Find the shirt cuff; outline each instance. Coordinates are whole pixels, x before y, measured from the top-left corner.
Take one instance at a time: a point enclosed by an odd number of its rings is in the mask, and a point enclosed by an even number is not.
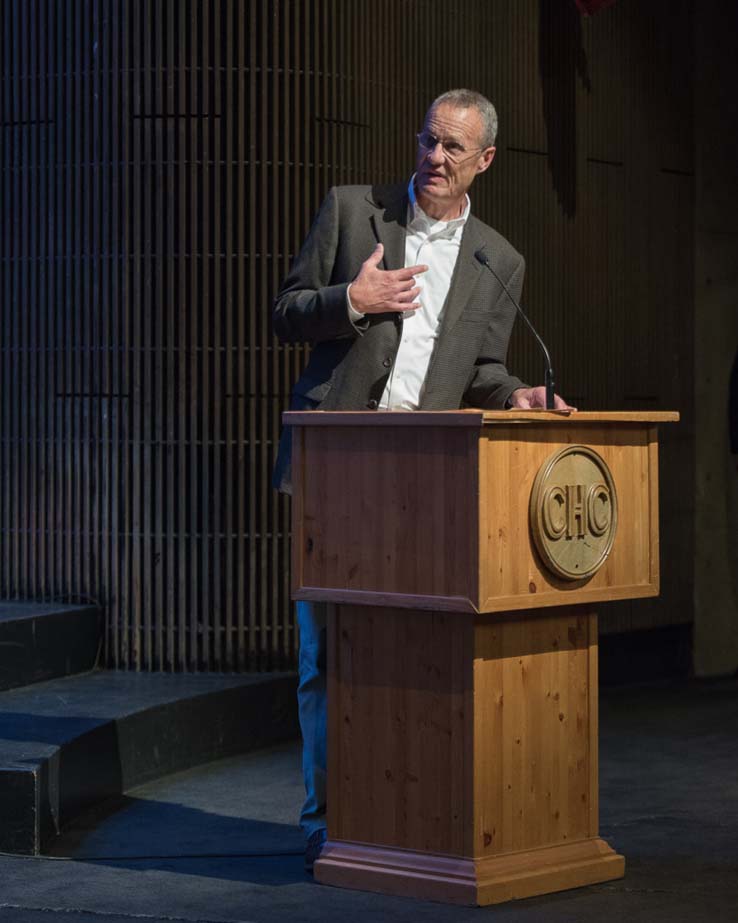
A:
[[[354,309],[351,301],[350,294],[351,283],[348,284],[346,291],[346,299],[349,318],[353,323],[363,319],[366,315]]]

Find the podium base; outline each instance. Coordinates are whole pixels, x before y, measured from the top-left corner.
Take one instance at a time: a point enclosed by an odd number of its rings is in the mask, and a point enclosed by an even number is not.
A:
[[[477,859],[433,855],[420,852],[372,846],[341,841],[328,841],[314,869],[315,879],[321,883],[347,888],[463,905],[482,906],[585,886],[624,877],[625,859],[599,837],[575,842],[492,857]]]

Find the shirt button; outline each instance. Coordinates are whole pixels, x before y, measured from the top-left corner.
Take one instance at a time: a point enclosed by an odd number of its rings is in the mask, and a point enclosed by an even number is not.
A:
[[[378,401],[374,399],[371,399],[367,404],[368,409],[372,410],[376,410],[378,406]]]
[[[387,368],[391,367],[392,363],[392,359],[388,357],[383,360],[383,365],[386,369]]]

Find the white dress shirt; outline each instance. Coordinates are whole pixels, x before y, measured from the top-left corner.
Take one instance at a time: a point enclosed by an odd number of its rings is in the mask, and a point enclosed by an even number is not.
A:
[[[470,201],[467,195],[463,214],[458,218],[448,221],[435,220],[426,214],[415,199],[414,176],[410,179],[408,190],[409,198],[404,267],[425,264],[429,269],[417,277],[417,286],[422,289],[417,299],[421,308],[403,319],[401,340],[394,365],[379,403],[379,410],[417,410],[421,400],[426,376],[441,323],[441,313],[448,294],[459,251],[464,226],[470,212]],[[349,295],[348,306],[353,318],[363,316],[352,308]]]

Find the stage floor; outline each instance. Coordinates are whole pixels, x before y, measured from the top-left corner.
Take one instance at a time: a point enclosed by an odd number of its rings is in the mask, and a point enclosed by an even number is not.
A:
[[[150,923],[176,920],[215,923],[303,923],[361,923],[379,921],[451,923],[489,919],[522,923],[616,923],[676,923],[685,922],[736,923],[738,910],[738,680],[651,687],[601,689],[601,834],[628,862],[624,880],[485,909],[469,909],[327,888],[316,884],[303,873],[302,842],[295,820],[301,802],[300,748],[292,743],[212,763],[129,791],[125,797],[83,817],[55,843],[53,856],[40,858],[0,856],[0,923],[121,923],[142,917]]]

